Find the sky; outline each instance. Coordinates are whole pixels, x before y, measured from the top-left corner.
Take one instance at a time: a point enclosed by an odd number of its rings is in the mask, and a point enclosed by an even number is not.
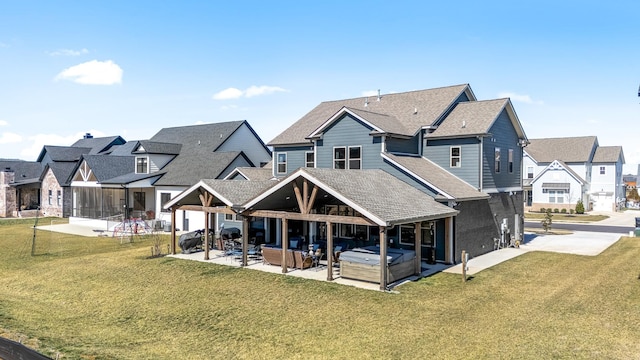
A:
[[[601,146],[622,146],[626,162],[624,174],[636,174],[640,156],[637,125],[640,118],[640,33],[638,25],[639,1],[466,1],[299,1],[60,1],[0,0],[0,157],[35,161],[44,144],[69,146],[89,132],[95,137],[120,135],[128,141],[148,139],[162,128],[246,119],[266,144],[321,102],[377,94],[385,94],[469,83],[478,100],[509,97],[529,139],[596,135]]]

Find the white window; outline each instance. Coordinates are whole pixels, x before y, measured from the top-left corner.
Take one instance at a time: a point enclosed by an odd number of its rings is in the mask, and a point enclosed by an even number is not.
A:
[[[346,147],[334,147],[333,159],[334,169],[361,169],[362,165],[362,157],[361,146],[352,146]]]
[[[605,175],[606,171],[606,167],[604,166],[600,166],[599,169],[600,175]]]
[[[564,203],[565,190],[550,190],[548,191],[549,197],[549,203],[557,203],[559,204]]]
[[[528,166],[527,169],[527,178],[529,179],[533,179],[534,175],[534,170],[533,166]]]
[[[48,205],[52,205],[52,190],[48,190]]]
[[[501,149],[496,147],[495,149],[494,164],[495,173],[499,173],[500,171],[500,161],[501,163],[500,155]]]
[[[313,150],[305,153],[305,166],[309,168],[313,168],[315,165],[315,158]]]
[[[455,146],[450,148],[450,167],[461,167],[461,147],[457,146]]]
[[[359,146],[350,146],[349,149],[349,157],[348,161],[349,165],[349,169],[361,169],[361,147]]]
[[[509,149],[508,152],[508,167],[509,173],[513,173],[513,162],[514,162],[513,158],[514,152],[513,154],[513,149]]]
[[[166,209],[165,210],[164,205],[170,201],[171,197],[171,193],[162,193],[160,194],[161,206],[161,212],[169,212],[172,210],[168,209]]]
[[[136,160],[136,173],[140,174],[144,174],[148,173],[148,161],[147,157],[137,157]]]
[[[235,221],[236,219],[236,218],[235,214],[225,214],[225,220],[228,221]]]
[[[287,153],[278,153],[277,156],[277,173],[279,174],[283,174],[287,172]]]
[[[62,197],[61,190],[57,190],[57,206],[61,206],[62,204]]]

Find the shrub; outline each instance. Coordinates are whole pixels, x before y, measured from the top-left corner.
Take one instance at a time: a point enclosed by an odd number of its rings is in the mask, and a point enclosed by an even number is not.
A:
[[[546,208],[542,207],[544,208],[540,208],[540,212],[542,213],[546,213]]]
[[[555,213],[559,213],[559,209],[558,208],[554,208],[553,211]]]
[[[563,208],[559,211],[563,214],[566,214],[567,213],[567,209]]]
[[[575,212],[575,211],[573,208],[569,210],[570,212],[570,214],[574,214]]]
[[[546,233],[551,229],[552,223],[552,219],[553,215],[551,213],[551,209],[547,209],[544,219],[541,221],[541,225],[545,232]]]
[[[577,214],[584,214],[585,208],[584,210],[584,205],[582,201],[583,200],[579,200],[576,205],[576,206],[575,210]]]

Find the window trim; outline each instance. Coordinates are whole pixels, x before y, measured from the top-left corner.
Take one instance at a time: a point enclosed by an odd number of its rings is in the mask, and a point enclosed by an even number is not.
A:
[[[165,210],[164,205],[171,200],[171,193],[167,192],[160,192],[160,204],[161,202],[160,211],[162,213],[170,213],[171,211],[170,209],[166,209]],[[165,201],[163,201],[163,197],[164,195],[168,196],[168,199]]]
[[[345,146],[334,146],[332,152],[332,159],[333,169],[347,169],[347,147]],[[340,159],[336,159],[336,150],[337,150],[341,148],[344,152],[344,158]],[[336,167],[336,161],[340,161],[344,163],[344,167],[342,168]]]
[[[61,206],[62,204],[62,192],[61,190],[57,190],[57,206]]]
[[[279,152],[277,153],[276,154],[276,174],[286,174],[288,165],[287,163],[288,157],[288,153],[286,152]],[[284,161],[280,161],[280,155],[284,155]],[[280,171],[280,166],[283,165],[284,167],[284,171]]]
[[[53,198],[52,200],[53,194],[53,192],[50,188],[48,191],[48,205],[52,205],[53,203],[52,204]]]
[[[602,175],[606,175],[606,166],[600,166],[599,169],[599,174]]]
[[[532,166],[527,166],[527,179],[533,179],[534,177],[534,167]],[[531,171],[528,170],[530,169]]]
[[[461,146],[450,146],[450,168],[461,168]],[[454,149],[458,149],[458,155],[454,155],[453,153]],[[454,159],[457,159],[457,163],[455,166],[453,163]]]
[[[138,174],[148,174],[149,172],[149,157],[147,156],[136,156],[135,165],[135,173]],[[139,168],[142,164],[141,163],[140,165],[141,159],[145,170],[141,172]]]
[[[514,167],[514,150],[512,149],[508,149],[508,171],[510,174],[513,173]]]
[[[362,148],[361,144],[356,146],[348,146],[347,149],[347,168],[350,169],[356,169],[351,167],[351,161],[353,161],[357,160],[359,165],[357,169],[358,170],[362,169]],[[351,150],[354,149],[358,149],[359,151],[359,157],[354,159],[351,156]]]
[[[332,157],[333,169],[350,169],[359,170],[363,168],[363,154],[361,145],[355,145],[351,146],[334,146],[333,148]],[[344,151],[344,158],[336,158],[336,150],[340,149]],[[358,149],[359,157],[351,157],[351,150],[355,150],[353,149]],[[336,167],[337,161],[345,164],[343,168]],[[358,161],[358,167],[352,167],[351,161]]]
[[[501,171],[501,148],[499,147],[495,147],[494,152],[494,172],[496,173],[500,173]]]
[[[306,151],[305,154],[305,167],[310,168],[315,168],[315,152],[313,151]],[[313,157],[310,163],[309,159],[309,155],[313,156]]]

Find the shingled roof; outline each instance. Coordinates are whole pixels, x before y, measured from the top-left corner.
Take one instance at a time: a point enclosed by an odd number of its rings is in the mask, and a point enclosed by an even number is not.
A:
[[[148,140],[154,142],[161,143],[182,144],[181,152],[192,153],[193,150],[199,152],[203,149],[208,152],[213,152],[233,134],[246,121],[233,121],[229,122],[225,122],[186,126],[166,128],[162,129]]]
[[[76,168],[77,162],[52,162],[45,166],[51,170],[58,183],[62,186],[69,186],[71,181],[71,177],[73,173]],[[41,181],[46,172],[46,167],[40,179]]]
[[[246,203],[243,207],[256,209],[269,208],[274,200],[282,205],[286,198],[282,198],[280,192],[284,191],[293,193],[293,189],[288,185],[300,178],[306,178],[314,185],[320,188],[316,202],[317,206],[325,199],[321,192],[329,194],[355,209],[371,220],[382,226],[391,226],[399,224],[423,221],[457,215],[458,211],[437,202],[429,195],[404,182],[384,171],[379,169],[357,170],[345,170],[318,168],[301,168],[280,181],[260,195]],[[288,196],[289,201],[295,201],[295,196]],[[270,199],[277,196],[275,200]]]
[[[91,137],[86,137],[77,141],[70,146],[75,147],[80,147],[89,148],[92,150],[88,153],[91,155],[99,154],[109,150],[112,146],[117,145],[123,145],[126,141],[122,137],[118,136],[110,136],[108,137],[101,137],[97,138]]]
[[[104,182],[109,180],[132,172],[135,165],[135,157],[131,156],[115,156],[111,155],[107,156],[103,155],[85,155],[84,158],[92,172],[95,176],[98,182]]]
[[[538,163],[549,163],[555,160],[561,160],[566,163],[581,163],[590,161],[595,150],[598,145],[598,141],[596,136],[585,136],[581,137],[544,138],[540,139],[530,139],[530,144],[523,150]]]
[[[316,107],[267,144],[273,146],[295,144],[305,144],[311,142],[306,138],[319,128],[344,107],[348,108],[353,111],[365,111],[376,115],[376,120],[371,120],[390,133],[403,134],[410,132],[414,134],[424,126],[430,125],[437,121],[464,93],[468,99],[476,100],[468,84],[452,86],[432,89],[381,95],[379,99],[375,96],[323,102]],[[384,124],[377,120],[385,120],[380,116],[386,116],[394,123]],[[366,113],[359,113],[366,119]]]
[[[239,167],[235,169],[229,174],[224,179],[228,179],[237,174],[242,175],[245,179],[253,181],[260,180],[268,180],[273,178],[273,169],[270,167],[264,167],[260,168],[256,167]]]
[[[467,102],[458,103],[455,107],[438,126],[436,130],[431,133],[427,134],[427,138],[447,138],[477,136],[485,136],[489,135],[489,131],[504,109],[506,109],[513,123],[515,130],[521,138],[525,138],[524,132],[517,118],[509,99],[496,99],[492,100]]]
[[[139,140],[136,149],[133,153],[139,153],[139,152],[151,154],[164,154],[175,155],[179,154],[182,146],[182,144],[170,143],[153,141],[145,140]]]
[[[43,169],[41,164],[37,162],[18,160],[0,160],[0,171],[10,171],[14,172],[14,183],[11,185],[17,185],[21,184],[37,182],[38,181]]]
[[[621,159],[624,164],[624,158],[623,151],[621,146],[599,146],[596,150],[592,160],[593,163],[614,163]]]
[[[190,157],[182,153],[165,166],[162,170],[165,174],[153,185],[160,186],[190,186],[202,179],[214,179],[219,177],[237,158],[242,157],[249,165],[253,165],[242,152],[235,151],[233,152],[211,152],[205,150],[198,152],[192,152]]]
[[[201,189],[214,195],[214,199],[211,206],[222,206],[239,207],[256,196],[275,184],[276,180],[248,181],[218,180],[213,179],[202,179],[197,183],[179,194],[169,201],[165,206],[165,209],[175,205],[201,205],[201,201],[199,197]]]
[[[457,201],[483,199],[489,198],[489,195],[480,191],[461,179],[452,174],[430,160],[424,157],[416,156],[395,155],[388,153],[384,153],[383,157],[388,159],[399,166],[404,170],[417,177],[424,183],[438,193],[440,198],[455,200]]]
[[[44,145],[36,161],[41,162],[47,154],[52,161],[61,162],[75,162],[80,160],[82,156],[91,152],[91,148],[87,147],[54,146],[50,145]]]

